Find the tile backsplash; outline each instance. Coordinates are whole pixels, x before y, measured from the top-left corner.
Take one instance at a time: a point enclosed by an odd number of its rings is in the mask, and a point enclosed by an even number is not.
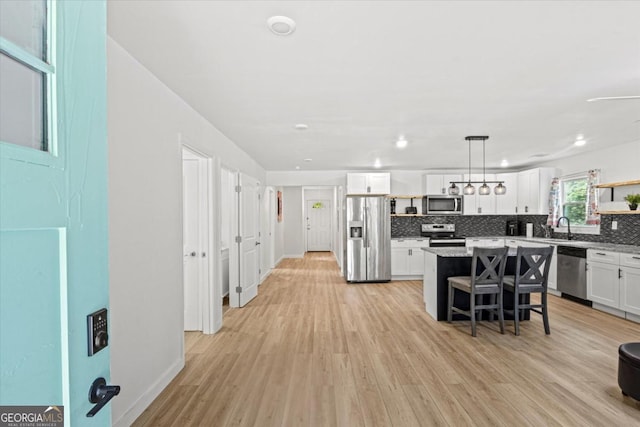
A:
[[[456,225],[456,235],[465,237],[484,236],[504,236],[506,232],[506,221],[514,220],[526,223],[530,222],[534,224],[534,237],[545,237],[542,225],[546,225],[547,215],[459,215],[454,216],[397,217],[391,217],[391,237],[405,237],[420,236],[421,224],[426,223],[452,223]],[[574,239],[578,240],[633,245],[640,245],[640,215],[602,215],[600,235],[574,234]],[[566,233],[553,233],[552,238],[566,238]],[[618,230],[611,230],[611,221],[618,221]]]

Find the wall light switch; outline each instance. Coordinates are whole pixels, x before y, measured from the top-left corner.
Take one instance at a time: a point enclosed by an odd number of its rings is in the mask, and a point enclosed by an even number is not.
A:
[[[618,226],[618,222],[616,221],[612,221],[611,224],[611,229],[613,230],[617,230]]]

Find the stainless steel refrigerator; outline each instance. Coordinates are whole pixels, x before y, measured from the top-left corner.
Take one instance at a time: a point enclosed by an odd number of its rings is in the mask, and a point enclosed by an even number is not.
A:
[[[383,196],[346,196],[346,243],[345,247],[346,281],[351,282],[381,282],[391,280],[391,246],[390,204],[388,199]]]

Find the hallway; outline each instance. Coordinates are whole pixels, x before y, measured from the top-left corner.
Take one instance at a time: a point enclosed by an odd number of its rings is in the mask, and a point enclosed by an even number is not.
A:
[[[317,426],[518,425],[629,425],[640,423],[640,404],[622,396],[617,386],[617,348],[620,343],[639,339],[640,326],[558,298],[550,298],[551,336],[545,336],[539,315],[522,326],[520,338],[513,335],[513,325],[508,321],[506,335],[500,335],[495,324],[480,323],[477,339],[469,336],[469,322],[437,323],[424,312],[421,281],[346,285],[331,253],[311,253],[303,259],[284,259],[260,287],[259,296],[245,308],[227,310],[222,331],[214,336],[186,333],[186,367],[133,425],[140,426],[175,425]]]

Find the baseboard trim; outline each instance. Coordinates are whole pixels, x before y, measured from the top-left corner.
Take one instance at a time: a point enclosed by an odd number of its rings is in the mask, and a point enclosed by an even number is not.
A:
[[[260,280],[260,284],[261,284],[268,278],[272,271],[272,269],[269,269],[266,273],[261,276]]]
[[[159,379],[148,388],[147,391],[142,394],[120,418],[112,422],[112,425],[116,427],[129,427],[159,395],[178,374],[185,367],[185,361],[184,357],[181,357],[162,374]]]

